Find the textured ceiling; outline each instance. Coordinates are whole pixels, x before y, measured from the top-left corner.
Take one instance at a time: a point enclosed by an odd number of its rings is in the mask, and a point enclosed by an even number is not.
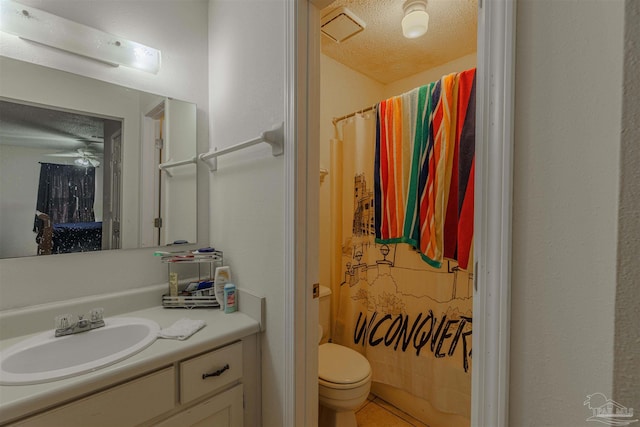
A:
[[[90,143],[96,151],[102,151],[103,145],[103,137],[104,123],[109,120],[72,113],[5,101],[0,101],[0,145],[19,145],[19,146],[73,150],[87,147]]]
[[[428,32],[423,36],[415,39],[407,39],[402,36],[401,22],[403,15],[403,0],[337,0],[321,11],[321,17],[341,6],[345,6],[367,24],[365,30],[341,43],[337,43],[325,36],[321,36],[322,50],[324,54],[349,67],[383,84],[388,84],[417,73],[446,63],[476,51],[477,17],[477,0],[428,0],[427,11],[430,16]]]

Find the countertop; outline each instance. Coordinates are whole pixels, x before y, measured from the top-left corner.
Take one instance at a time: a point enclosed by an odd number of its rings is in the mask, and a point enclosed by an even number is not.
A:
[[[241,312],[225,314],[220,309],[189,309],[154,307],[117,315],[112,317],[137,317],[149,319],[157,322],[162,330],[182,318],[203,320],[207,323],[205,327],[184,341],[159,338],[142,351],[118,363],[94,371],[69,378],[33,385],[20,385],[0,386],[0,424],[10,421],[19,417],[73,400],[135,377],[170,365],[175,362],[222,346],[259,332],[261,327],[256,320]],[[31,336],[31,335],[0,340],[0,350],[5,349]]]

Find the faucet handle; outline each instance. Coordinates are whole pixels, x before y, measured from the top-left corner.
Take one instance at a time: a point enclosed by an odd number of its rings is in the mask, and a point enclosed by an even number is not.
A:
[[[101,308],[94,308],[90,310],[89,316],[90,320],[92,323],[99,322],[103,320],[103,316],[104,308],[99,307]]]
[[[55,329],[59,330],[61,329],[65,329],[70,327],[75,323],[74,316],[71,314],[63,314],[55,317]]]

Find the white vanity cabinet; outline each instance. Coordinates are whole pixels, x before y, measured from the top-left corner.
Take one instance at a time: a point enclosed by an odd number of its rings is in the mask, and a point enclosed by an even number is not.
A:
[[[241,341],[227,346],[184,361],[179,364],[180,382],[179,399],[181,404],[186,404],[200,397],[210,393],[242,378],[242,372],[243,368],[242,359],[243,355]]]
[[[242,378],[243,360],[242,343],[239,342],[182,362],[179,366],[179,399],[181,404],[188,404],[236,382]],[[243,387],[241,383],[237,385],[169,418],[162,422],[152,424],[159,427],[179,427],[202,426],[243,427]]]
[[[173,366],[160,371],[152,373],[59,407],[10,425],[22,427],[83,426],[105,427],[133,425],[138,425],[148,420],[150,416],[154,417],[174,408],[174,384],[175,378]]]
[[[82,426],[103,427],[148,426],[179,427],[200,426],[241,427],[245,425],[256,425],[257,407],[255,389],[259,381],[255,378],[259,361],[254,357],[257,343],[256,334],[215,349],[178,360],[167,366],[117,384],[9,425],[23,427]],[[244,404],[248,396],[251,401]],[[248,418],[244,415],[248,409]]]
[[[243,385],[239,384],[234,387],[175,415],[164,421],[154,424],[157,427],[196,427],[203,426],[235,427],[243,425]]]

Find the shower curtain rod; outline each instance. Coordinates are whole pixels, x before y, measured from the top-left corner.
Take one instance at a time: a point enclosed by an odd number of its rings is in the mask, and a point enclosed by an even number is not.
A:
[[[333,118],[332,122],[334,126],[339,122],[354,116],[357,114],[360,114],[377,109],[377,105],[376,105],[360,110],[337,118]]]

